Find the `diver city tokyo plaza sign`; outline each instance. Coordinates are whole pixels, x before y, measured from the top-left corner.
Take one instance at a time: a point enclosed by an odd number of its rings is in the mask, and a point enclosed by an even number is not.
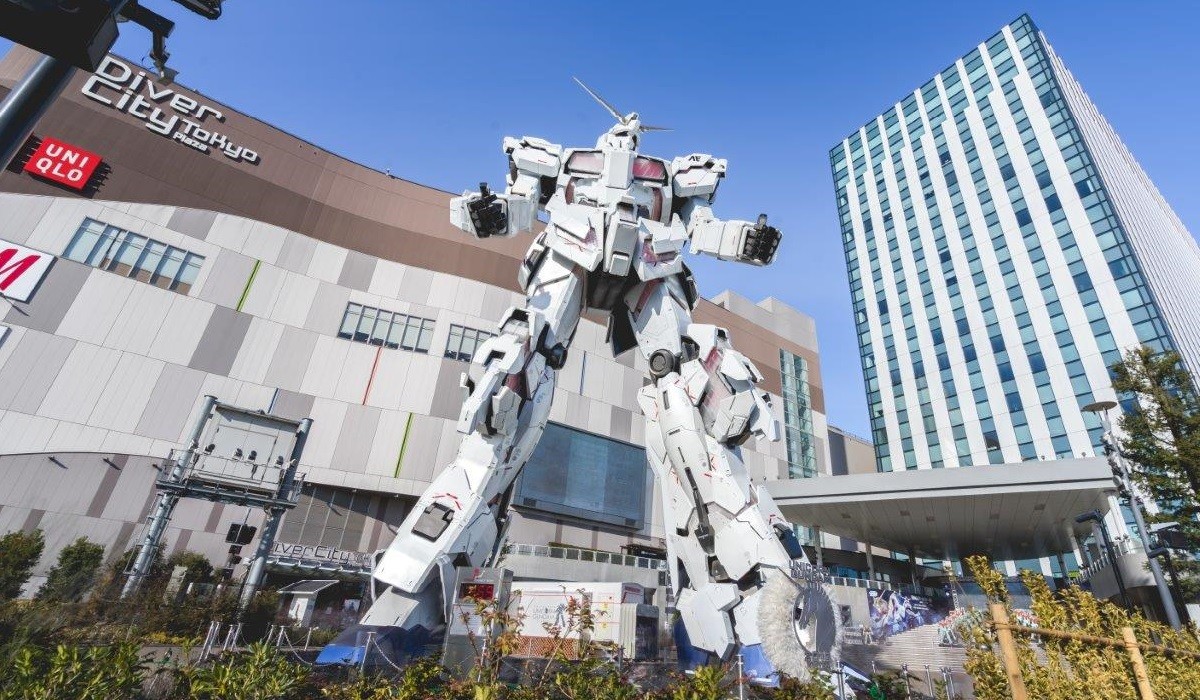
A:
[[[50,137],[45,137],[23,169],[35,175],[75,190],[83,190],[102,159],[98,155]]]
[[[226,118],[221,111],[185,95],[166,85],[157,85],[143,70],[138,70],[121,60],[110,55],[105,57],[81,89],[82,94],[90,99],[142,120],[147,129],[202,152],[218,151],[232,160],[254,164],[261,160],[257,152],[234,143],[225,135],[214,129],[209,117],[219,123]]]

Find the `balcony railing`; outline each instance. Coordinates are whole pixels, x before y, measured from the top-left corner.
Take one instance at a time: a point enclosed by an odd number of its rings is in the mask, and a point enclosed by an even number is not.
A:
[[[1102,551],[1099,556],[1090,564],[1079,571],[1079,577],[1080,581],[1086,581],[1110,565],[1109,557],[1107,551]],[[1113,551],[1116,557],[1120,558],[1132,553],[1144,551],[1140,541],[1129,537],[1125,537],[1113,542]]]

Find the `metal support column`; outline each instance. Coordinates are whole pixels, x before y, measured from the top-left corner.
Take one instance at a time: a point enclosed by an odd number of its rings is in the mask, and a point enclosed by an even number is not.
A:
[[[872,550],[872,546],[869,542],[865,543],[866,557],[868,567],[869,581],[876,581],[876,575]]]
[[[24,143],[38,121],[55,98],[69,81],[75,70],[72,64],[62,59],[43,56],[13,88],[0,105],[0,168],[6,167]]]
[[[814,538],[814,545],[816,564],[817,568],[823,568],[822,532],[819,526],[813,526]]]
[[[265,571],[266,561],[272,550],[276,534],[285,512],[285,508],[272,506],[267,509],[267,517],[247,576],[241,592],[238,611],[239,616],[246,610],[261,584]],[[299,425],[287,468],[280,482],[276,497],[280,500],[286,500],[293,487],[298,466],[312,423],[312,418],[305,418]]]
[[[155,508],[149,522],[147,532],[122,591],[121,598],[127,597],[135,592],[152,567],[154,558],[175,506],[179,499],[179,495],[160,490]],[[187,448],[182,458],[175,461],[169,479],[175,483],[181,480],[187,467],[196,456],[200,437],[204,427],[217,401],[216,397],[207,394],[204,398],[203,408],[189,437]]]

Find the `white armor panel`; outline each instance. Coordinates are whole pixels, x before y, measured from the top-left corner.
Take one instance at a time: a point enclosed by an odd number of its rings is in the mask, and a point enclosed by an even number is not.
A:
[[[557,177],[561,166],[562,147],[539,138],[526,136],[519,140],[512,137],[506,137],[503,141],[503,149],[509,156],[518,173],[526,173],[541,177]]]
[[[706,154],[692,154],[685,157],[676,157],[671,164],[673,194],[677,197],[699,197],[710,199],[715,193],[721,179],[726,173],[728,162],[724,159],[718,159]]]
[[[635,263],[635,268],[639,279],[644,281],[682,274],[683,269],[683,253],[687,238],[687,231],[680,218],[675,214],[668,225],[653,220],[643,219],[639,221],[639,236],[641,243]]]
[[[736,639],[733,632],[732,623],[728,612],[740,601],[736,584],[728,583],[705,583],[692,590],[682,591],[677,602],[677,606],[687,628],[692,642],[695,646],[710,650],[721,658],[727,658],[733,649]]]

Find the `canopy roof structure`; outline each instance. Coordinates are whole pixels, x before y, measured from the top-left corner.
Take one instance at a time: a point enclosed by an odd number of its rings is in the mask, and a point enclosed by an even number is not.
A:
[[[1091,525],[1076,525],[1075,516],[1095,509],[1107,513],[1114,488],[1109,467],[1104,458],[1082,458],[944,469],[933,469],[773,481],[766,486],[785,516],[793,522],[819,527],[822,531],[877,546],[932,559],[956,559],[980,553],[995,559],[1014,560],[1037,558],[1073,551],[1072,535],[1081,539],[1091,532]]]
[[[279,589],[278,593],[284,593],[300,595],[315,595],[321,591],[331,586],[338,584],[339,580],[326,580],[305,580],[294,583]]]

